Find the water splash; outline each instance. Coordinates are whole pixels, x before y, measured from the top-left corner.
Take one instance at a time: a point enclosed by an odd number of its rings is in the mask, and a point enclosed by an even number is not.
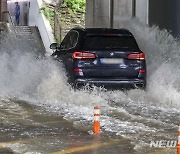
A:
[[[68,83],[66,75],[61,63],[54,62],[51,58],[41,59],[37,59],[37,55],[32,54],[31,50],[36,50],[27,47],[26,45],[19,48],[19,42],[14,42],[8,47],[6,40],[0,51],[0,95],[7,97],[14,97],[27,100],[28,102],[42,107],[49,111],[60,115],[68,120],[72,120],[74,124],[79,124],[80,121],[92,122],[93,118],[93,106],[97,105],[101,106],[102,122],[102,128],[107,131],[113,132],[119,135],[129,136],[133,135],[135,139],[140,139],[141,135],[148,132],[149,134],[158,131],[159,127],[161,126],[174,128],[177,121],[178,121],[176,108],[180,106],[178,102],[180,98],[180,81],[179,76],[180,70],[178,66],[180,62],[180,42],[175,38],[166,30],[160,30],[157,26],[149,27],[140,23],[136,20],[131,20],[127,26],[135,36],[142,51],[146,53],[147,58],[148,80],[148,86],[147,91],[137,90],[131,90],[126,93],[119,91],[105,91],[95,87],[91,92],[87,89],[74,91]],[[159,136],[163,134],[164,129],[160,129]],[[174,119],[172,119],[167,115],[173,115]],[[11,36],[8,38],[12,39]]]
[[[162,30],[160,30],[157,26],[149,27],[140,23],[135,19],[131,21],[130,22],[128,26],[131,32],[134,34],[141,49],[143,51],[146,53],[147,61],[148,80],[148,85],[147,94],[152,96],[153,98],[158,100],[158,104],[166,107],[167,105],[172,106],[179,106],[179,99],[180,95],[179,90],[180,86],[179,81],[179,74],[180,68],[179,70],[178,66],[180,63],[180,41],[176,38],[173,37],[166,29]]]

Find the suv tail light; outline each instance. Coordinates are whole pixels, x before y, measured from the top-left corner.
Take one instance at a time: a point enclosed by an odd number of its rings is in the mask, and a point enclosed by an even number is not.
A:
[[[73,71],[74,72],[78,73],[79,72],[83,72],[82,69],[76,68],[74,68]]]
[[[74,52],[73,55],[73,59],[92,59],[96,58],[96,55],[94,53],[86,52]]]
[[[142,69],[138,71],[140,72],[138,73],[146,73],[146,70]]]
[[[130,54],[128,55],[128,59],[133,60],[145,60],[145,55],[142,51],[141,53],[136,53]]]

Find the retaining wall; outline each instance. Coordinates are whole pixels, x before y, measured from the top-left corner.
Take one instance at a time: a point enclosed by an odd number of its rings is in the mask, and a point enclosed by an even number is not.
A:
[[[44,15],[40,10],[41,7],[43,3],[42,4],[42,0],[31,0],[30,4],[29,13],[29,21],[28,25],[31,26],[37,26],[39,30],[40,34],[41,37],[46,50],[46,52],[49,56],[52,52],[52,51],[49,47],[51,43],[55,42],[53,34],[52,29],[49,22],[45,17]]]

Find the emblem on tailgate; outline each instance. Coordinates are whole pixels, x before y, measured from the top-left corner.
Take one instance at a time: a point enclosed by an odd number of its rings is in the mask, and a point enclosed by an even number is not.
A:
[[[114,56],[114,52],[113,54],[111,51],[110,56]]]

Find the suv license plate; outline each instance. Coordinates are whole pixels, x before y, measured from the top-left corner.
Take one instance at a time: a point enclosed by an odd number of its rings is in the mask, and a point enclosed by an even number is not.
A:
[[[122,64],[123,63],[123,59],[121,58],[101,58],[100,61],[102,64]]]

